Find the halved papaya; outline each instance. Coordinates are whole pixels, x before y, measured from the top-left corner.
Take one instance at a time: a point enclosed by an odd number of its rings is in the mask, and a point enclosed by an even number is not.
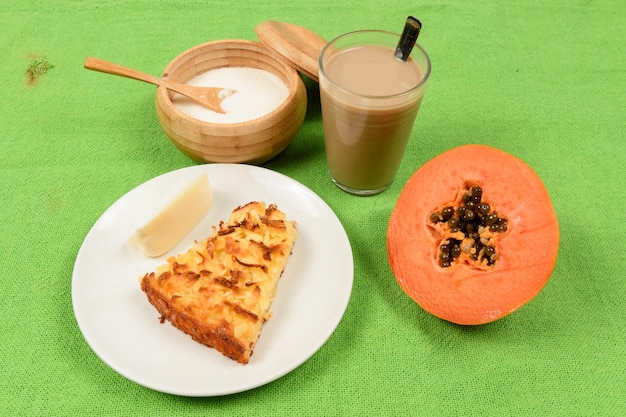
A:
[[[492,147],[481,145],[464,145],[445,152],[426,163],[415,172],[406,183],[390,216],[387,233],[387,252],[392,271],[402,289],[426,311],[444,320],[463,325],[476,325],[494,321],[511,313],[528,302],[539,293],[548,281],[556,263],[559,241],[558,221],[547,191],[539,176],[525,163],[516,157]]]

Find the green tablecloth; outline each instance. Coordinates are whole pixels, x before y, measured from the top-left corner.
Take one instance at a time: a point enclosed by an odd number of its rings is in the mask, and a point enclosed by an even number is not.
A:
[[[0,1],[0,61],[2,65],[2,98],[0,102],[0,261],[2,296],[0,311],[0,407],[3,415],[225,415],[458,415],[467,416],[507,415],[626,416],[626,299],[625,214],[626,4],[620,0],[496,2],[492,1],[329,1],[287,2],[245,1]],[[308,186],[329,204],[343,223],[353,248],[355,272],[353,292],[345,316],[326,344],[300,367],[280,379],[250,391],[222,397],[188,398],[159,393],[129,381],[105,365],[90,349],[77,326],[71,303],[72,269],[79,247],[92,225],[112,203],[134,187],[160,174],[195,164],[172,146],[157,123],[152,85],[83,70],[83,59],[93,55],[157,75],[181,51],[206,41],[229,38],[255,39],[253,28],[263,20],[282,20],[305,26],[327,38],[358,29],[374,27],[398,32],[409,14],[419,17],[425,25],[419,40],[431,57],[434,71],[402,167],[392,187],[381,195],[365,198],[349,196],[332,185],[327,175],[317,85],[308,81],[309,107],[304,125],[290,148],[263,166],[285,174]],[[386,257],[385,235],[388,216],[406,180],[422,163],[450,148],[467,143],[482,143],[500,148],[525,160],[543,178],[560,220],[561,242],[558,261],[550,282],[532,302],[500,321],[479,327],[463,327],[446,323],[424,312],[402,292],[392,276]],[[30,86],[24,73],[36,57],[45,57],[54,67]]]

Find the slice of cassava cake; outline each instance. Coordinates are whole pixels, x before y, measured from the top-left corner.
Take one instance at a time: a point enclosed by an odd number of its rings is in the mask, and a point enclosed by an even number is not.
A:
[[[248,363],[265,321],[270,318],[270,306],[274,298],[278,281],[283,272],[297,236],[296,222],[286,220],[285,215],[273,204],[268,206],[261,202],[251,202],[234,210],[227,222],[220,222],[219,227],[213,227],[213,235],[194,244],[187,252],[167,259],[167,264],[161,266],[154,272],[147,273],[141,280],[141,287],[150,302],[161,315],[161,322],[167,320],[198,342],[216,349],[224,355],[243,364]]]

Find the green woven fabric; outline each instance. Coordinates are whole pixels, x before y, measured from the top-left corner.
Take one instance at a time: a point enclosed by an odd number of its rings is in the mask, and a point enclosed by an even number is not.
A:
[[[0,306],[0,407],[3,415],[177,416],[390,415],[456,416],[626,416],[626,260],[625,251],[626,117],[626,3],[620,0],[434,1],[184,1],[0,0],[0,60],[2,67],[0,110],[0,263],[2,295]],[[360,198],[343,193],[330,182],[325,163],[318,85],[308,81],[309,105],[305,123],[291,147],[263,166],[287,175],[311,188],[332,207],[347,231],[354,253],[354,289],[345,316],[327,343],[303,365],[274,382],[243,393],[213,398],[187,398],[160,393],[129,381],[104,364],[87,345],[74,318],[71,299],[72,270],[79,247],[92,225],[110,205],[132,188],[159,174],[195,164],[171,145],[157,123],[152,85],[83,70],[84,58],[94,55],[157,75],[181,51],[206,41],[229,38],[255,39],[254,26],[268,19],[300,24],[328,38],[356,29],[377,28],[400,32],[407,15],[419,16],[424,25],[419,42],[431,54],[433,73],[405,158],[393,187],[376,197]],[[424,313],[396,284],[387,262],[385,240],[387,219],[406,180],[424,162],[450,148],[467,143],[489,144],[522,158],[543,178],[560,221],[561,243],[557,265],[547,286],[534,300],[506,318],[484,326],[462,328]],[[29,86],[25,72],[36,57],[45,57],[53,67]]]

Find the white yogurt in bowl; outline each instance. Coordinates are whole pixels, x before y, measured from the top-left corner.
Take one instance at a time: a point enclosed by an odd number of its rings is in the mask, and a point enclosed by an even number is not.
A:
[[[218,114],[178,96],[163,86],[157,87],[155,102],[156,112],[160,125],[170,141],[181,151],[197,162],[214,162],[260,164],[279,154],[293,141],[302,126],[307,111],[307,92],[302,78],[296,69],[257,42],[231,39],[207,42],[193,47],[176,56],[161,73],[163,77],[175,82],[233,89],[238,92],[224,98],[222,106],[227,113]]]
[[[290,92],[288,87],[280,77],[266,70],[249,67],[224,67],[207,71],[191,79],[187,84],[195,86],[216,87],[234,90],[233,94],[227,96],[222,102],[222,108],[225,112],[224,114],[213,111],[198,104],[183,96],[176,94],[172,97],[172,102],[177,108],[190,116],[203,121],[223,124],[244,122],[262,117],[280,106],[287,98]]]

